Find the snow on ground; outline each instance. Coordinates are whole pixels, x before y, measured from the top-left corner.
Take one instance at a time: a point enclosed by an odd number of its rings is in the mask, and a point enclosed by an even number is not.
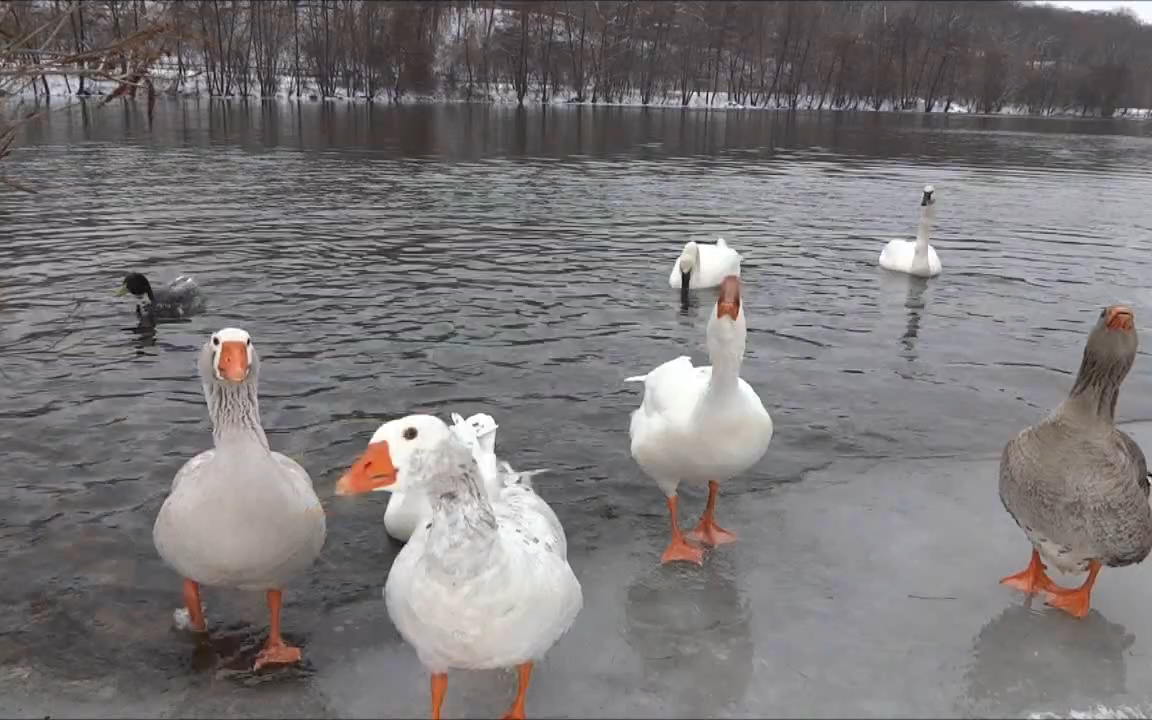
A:
[[[680,94],[676,92],[653,97],[648,107],[729,110],[772,110],[787,109],[785,105],[774,104],[755,106],[734,102],[727,92],[693,94],[686,107],[682,104]],[[205,75],[199,71],[186,72],[183,82],[178,82],[175,61],[171,60],[158,67],[154,72],[156,90],[161,93],[192,97],[207,96],[209,92]],[[518,103],[513,85],[497,82],[488,88],[476,87],[471,102],[484,102],[503,105]],[[468,102],[462,89],[455,93],[438,92],[433,94],[406,93],[398,101],[403,104]],[[50,74],[47,78],[48,94],[52,98],[74,96],[78,86],[76,79]],[[338,88],[335,96],[320,98],[313,81],[306,81],[300,97],[301,101],[337,100],[360,103],[369,99],[363,96],[348,96],[344,88]],[[644,107],[639,92],[633,92],[622,98],[617,96],[610,103],[599,99],[595,105],[613,107]],[[576,104],[573,91],[566,90],[548,100],[549,105],[591,105],[589,89],[584,102]],[[275,98],[283,100],[295,99],[293,92],[295,83],[289,75],[282,75]],[[110,81],[88,81],[86,86],[92,95],[105,95],[115,90],[116,84]],[[28,100],[43,92],[43,84],[37,79],[35,87],[29,83],[12,94]],[[1116,116],[1143,119],[1152,118],[1152,109],[1119,109]],[[888,100],[879,109],[884,112],[908,112],[923,113],[925,103],[921,98],[912,109],[901,110]],[[948,114],[976,114],[976,107],[962,103],[953,103],[948,110]],[[808,95],[798,102],[797,110],[818,110],[819,98]],[[1030,115],[1025,106],[1006,105],[998,115]],[[540,106],[539,91],[532,90],[525,99],[525,105]],[[379,102],[391,102],[388,90],[381,90],[372,100]],[[258,83],[253,81],[253,94],[223,99],[257,99]],[[932,114],[944,113],[944,103],[936,102]],[[861,103],[855,110],[862,112],[872,111],[872,106]],[[1056,112],[1054,116],[1078,116],[1079,112]],[[825,110],[847,109],[824,106]]]

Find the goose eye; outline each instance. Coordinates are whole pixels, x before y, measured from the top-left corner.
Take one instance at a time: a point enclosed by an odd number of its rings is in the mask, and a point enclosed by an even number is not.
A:
[[[416,438],[419,432],[413,427],[409,427],[404,430],[403,435],[404,440],[411,440]]]
[[[250,347],[251,345],[251,340],[249,337],[246,341],[246,346]]]
[[[219,346],[220,342],[218,337],[217,336],[213,336],[212,338],[212,342],[213,346]]]

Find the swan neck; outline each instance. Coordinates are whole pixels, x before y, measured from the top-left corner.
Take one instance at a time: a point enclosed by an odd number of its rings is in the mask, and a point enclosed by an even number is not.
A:
[[[240,384],[228,384],[209,382],[202,384],[213,426],[213,436],[216,447],[239,444],[256,444],[267,450],[268,442],[260,421],[256,381],[253,377]]]
[[[927,252],[929,245],[929,239],[934,216],[934,210],[932,206],[927,206],[922,208],[918,225],[916,237],[916,252]]]

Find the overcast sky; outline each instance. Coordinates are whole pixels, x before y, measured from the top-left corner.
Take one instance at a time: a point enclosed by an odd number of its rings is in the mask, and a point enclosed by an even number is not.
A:
[[[1042,3],[1075,9],[1081,11],[1104,10],[1110,10],[1122,7],[1130,8],[1145,23],[1152,23],[1152,0],[1100,0],[1090,1],[1083,0],[1079,1],[1050,1]]]

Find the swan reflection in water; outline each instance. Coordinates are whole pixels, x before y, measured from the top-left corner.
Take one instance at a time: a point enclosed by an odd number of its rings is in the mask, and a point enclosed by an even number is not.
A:
[[[924,312],[926,308],[927,291],[929,284],[929,279],[892,273],[882,273],[881,278],[882,290],[894,296],[902,289],[905,294],[903,306],[906,312],[906,325],[899,342],[902,347],[901,356],[910,363],[918,358],[917,346]]]
[[[907,310],[907,322],[905,331],[900,341],[904,349],[902,356],[909,361],[917,359],[916,343],[918,339],[923,312],[926,306],[925,295],[928,285],[928,280],[923,278],[909,277],[907,281],[907,293],[904,306]]]

